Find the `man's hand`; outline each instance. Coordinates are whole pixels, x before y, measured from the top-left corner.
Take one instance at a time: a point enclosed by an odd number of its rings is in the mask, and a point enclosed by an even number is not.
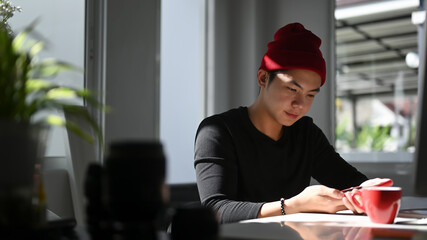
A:
[[[343,202],[344,194],[339,190],[320,185],[314,185],[306,188],[299,194],[285,201],[286,206],[285,210],[287,214],[302,212],[318,212],[335,213],[338,211],[347,209]]]
[[[375,179],[371,179],[367,180],[360,185],[360,186],[364,187],[375,186],[391,186],[393,185],[393,181],[391,179],[387,178],[373,178]]]
[[[356,206],[353,202],[351,195],[352,195],[354,191],[358,191],[359,190],[355,189],[354,190],[346,192],[345,195],[342,200],[345,206],[355,214],[360,214],[364,213],[364,211]],[[355,200],[358,201],[361,205],[361,200],[357,198],[359,197],[357,195]]]
[[[360,186],[364,187],[377,186],[391,186],[393,185],[393,181],[391,179],[387,178],[373,178],[375,179],[370,179],[363,182]],[[356,190],[349,191],[345,193],[345,197],[342,200],[346,207],[354,213],[357,214],[361,214],[365,212],[361,209],[355,206],[355,204],[354,204],[351,196],[354,191],[358,191],[358,189],[354,189]],[[356,202],[357,200],[361,206],[361,201],[356,197]]]

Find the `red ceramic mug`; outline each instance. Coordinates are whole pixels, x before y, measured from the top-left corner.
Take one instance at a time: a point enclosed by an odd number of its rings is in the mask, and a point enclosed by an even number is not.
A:
[[[359,208],[365,211],[365,212],[369,217],[372,222],[386,224],[393,223],[395,218],[397,215],[400,207],[401,201],[401,195],[402,189],[399,187],[366,187],[361,189],[353,191],[351,194],[351,201]],[[361,203],[357,202],[356,196],[359,196]]]

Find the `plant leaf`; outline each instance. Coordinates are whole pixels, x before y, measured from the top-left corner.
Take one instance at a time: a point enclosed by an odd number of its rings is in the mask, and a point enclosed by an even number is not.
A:
[[[51,99],[71,99],[76,98],[77,95],[75,90],[73,90],[69,88],[62,87],[58,87],[50,90],[46,93],[46,98]]]
[[[46,118],[46,122],[51,125],[60,126],[64,126],[66,122],[65,119],[62,118],[58,116],[54,115],[50,115]]]
[[[79,68],[73,66],[73,65],[63,62],[50,58],[41,61],[32,65],[32,68],[29,74],[31,78],[51,78],[55,76],[64,71],[77,71],[78,69]]]
[[[54,86],[48,81],[41,79],[28,79],[26,83],[26,91],[28,92],[39,91],[45,89],[47,89]]]
[[[70,130],[76,134],[80,137],[85,140],[91,144],[95,143],[93,142],[95,141],[93,137],[92,137],[80,128],[77,124],[68,121],[65,123],[65,127],[69,130]]]
[[[36,43],[31,47],[29,52],[30,56],[36,56],[44,47],[44,43],[42,42],[38,42]]]
[[[23,49],[24,44],[26,39],[27,39],[28,32],[26,31],[21,31],[13,40],[12,45],[14,50],[17,51],[22,51]]]
[[[60,126],[64,126],[69,130],[73,132],[83,139],[92,144],[94,143],[94,138],[92,137],[84,131],[76,124],[68,121],[68,122],[64,119],[58,116],[54,115],[51,115],[46,118],[46,122],[51,125]]]
[[[66,112],[82,117],[87,121],[96,134],[99,141],[99,145],[103,148],[104,148],[103,137],[102,132],[99,127],[95,120],[92,117],[86,109],[81,107],[82,106],[70,105],[64,105],[63,108],[64,112]]]

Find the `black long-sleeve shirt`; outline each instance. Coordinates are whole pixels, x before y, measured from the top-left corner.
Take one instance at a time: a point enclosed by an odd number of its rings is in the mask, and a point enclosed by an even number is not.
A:
[[[220,114],[209,117],[202,121],[197,131],[195,143],[195,166],[198,188],[202,204],[210,207],[218,213],[222,223],[239,221],[247,219],[256,218],[263,203],[278,200],[282,198],[290,198],[298,194],[308,186],[312,177],[322,184],[332,188],[341,189],[361,184],[367,178],[344,160],[340,156],[329,143],[322,131],[315,125],[310,117],[304,117],[289,127],[283,126],[284,132],[279,140],[275,141],[256,129],[249,118],[247,107],[241,107]]]

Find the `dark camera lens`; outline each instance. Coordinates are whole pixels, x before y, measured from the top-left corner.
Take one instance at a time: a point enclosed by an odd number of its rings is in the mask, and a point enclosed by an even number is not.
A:
[[[219,227],[218,222],[214,213],[211,209],[206,207],[200,206],[189,206],[187,207],[181,207],[177,208],[173,217],[171,227],[171,232],[172,240],[186,240],[190,239],[207,240],[213,240],[218,239],[218,235]]]
[[[107,197],[112,216],[115,219],[121,221],[142,221],[154,219],[156,215],[163,205],[162,189],[165,177],[165,159],[162,146],[159,142],[121,142],[110,145],[110,153],[106,160],[105,164],[107,180]]]

